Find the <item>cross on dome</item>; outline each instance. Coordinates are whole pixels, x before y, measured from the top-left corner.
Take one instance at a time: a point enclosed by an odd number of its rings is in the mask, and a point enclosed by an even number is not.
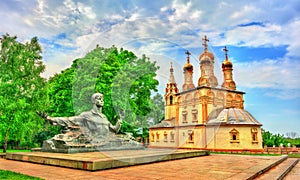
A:
[[[172,64],[174,63],[170,62],[170,67],[171,65],[170,70],[170,72],[173,72],[174,71],[173,68]]]
[[[203,39],[202,37],[203,43],[202,45],[204,46],[204,50],[207,51],[207,46],[208,48],[207,42],[209,42],[209,38],[208,40],[206,34]]]
[[[223,50],[225,53],[226,60],[228,60],[228,51],[229,51],[226,46],[223,48]]]
[[[184,53],[187,54],[187,62],[190,63],[190,57],[189,57],[191,54],[188,50]]]

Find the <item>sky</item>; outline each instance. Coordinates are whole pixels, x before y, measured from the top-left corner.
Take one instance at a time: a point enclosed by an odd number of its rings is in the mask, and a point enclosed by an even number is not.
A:
[[[7,33],[18,36],[18,41],[25,42],[37,35],[43,50],[43,60],[46,66],[43,76],[47,78],[69,67],[74,59],[82,57],[98,45],[109,48],[113,45],[130,50],[139,56],[146,54],[151,60],[155,60],[160,67],[157,78],[160,82],[159,90],[163,95],[169,74],[170,62],[173,62],[175,78],[180,90],[183,79],[182,68],[186,60],[185,50],[189,50],[191,54],[191,62],[194,67],[194,81],[195,85],[200,75],[198,56],[203,52],[202,38],[205,34],[210,41],[208,43],[209,49],[215,56],[215,73],[221,85],[223,80],[221,66],[225,56],[222,48],[226,45],[229,51],[229,60],[233,62],[233,77],[237,85],[237,90],[247,92],[244,96],[245,102],[245,109],[251,113],[257,120],[263,124],[263,128],[274,133],[297,132],[300,137],[300,2],[296,0],[281,1],[277,0],[238,1],[222,0],[169,1],[147,0],[88,0],[84,1],[58,0],[1,0],[0,5],[0,14],[1,20],[0,35]]]

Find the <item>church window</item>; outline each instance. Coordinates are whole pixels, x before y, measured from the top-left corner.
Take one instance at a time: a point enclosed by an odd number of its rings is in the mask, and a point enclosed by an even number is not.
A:
[[[170,96],[170,103],[172,106],[173,102],[173,96]]]
[[[169,141],[166,139],[168,138],[167,135],[168,135],[166,131],[164,133],[164,142],[165,142]]]
[[[195,108],[193,111],[192,109],[192,115],[193,117],[192,122],[198,122],[198,112]]]
[[[182,113],[182,119],[183,117],[182,123],[187,123],[187,113],[188,112],[184,111]]]
[[[155,136],[153,132],[151,134],[151,142],[154,142]]]
[[[173,131],[170,133],[170,134],[171,137],[170,142],[174,142],[174,135],[175,135]]]
[[[156,142],[159,142],[159,133],[157,131],[156,136]]]
[[[239,141],[239,133],[235,128],[233,129],[229,132],[230,136],[230,142],[233,143],[238,143]]]
[[[253,143],[258,143],[257,130],[257,128],[251,128],[252,144]]]
[[[233,134],[232,136],[232,140],[238,140],[236,138],[236,134]]]
[[[185,114],[183,114],[183,123],[187,123],[187,115]]]
[[[187,142],[190,143],[194,143],[194,132],[191,130],[189,130],[188,133],[188,138]]]
[[[256,134],[252,134],[252,141],[257,141],[257,139]]]

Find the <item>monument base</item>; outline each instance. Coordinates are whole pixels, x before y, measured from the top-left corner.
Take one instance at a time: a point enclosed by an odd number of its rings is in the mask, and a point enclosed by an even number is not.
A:
[[[79,169],[92,171],[106,169],[128,166],[150,163],[180,159],[195,157],[204,156],[209,155],[209,151],[197,150],[182,150],[160,149],[146,149],[142,150],[133,150],[111,151],[100,152],[78,153],[69,154],[61,153],[36,152],[24,153],[6,153],[6,159],[22,161],[58,166]]]
[[[144,146],[140,143],[131,140],[125,141],[121,139],[117,139],[113,140],[97,144],[80,144],[66,143],[65,141],[51,140],[44,141],[41,151],[44,152],[65,153],[75,153],[92,152],[109,151],[130,150],[135,150],[144,149]]]
[[[94,146],[96,147],[71,147],[67,149],[58,149],[60,148],[54,149],[41,149],[41,152],[45,152],[60,153],[65,153],[69,154],[76,153],[93,152],[111,151],[131,150],[141,150],[145,148],[142,146],[130,147],[132,146],[128,146],[112,147],[114,148],[108,147],[98,147]]]

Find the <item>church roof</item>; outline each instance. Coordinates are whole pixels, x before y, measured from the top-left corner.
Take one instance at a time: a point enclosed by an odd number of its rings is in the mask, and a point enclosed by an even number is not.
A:
[[[150,128],[165,127],[174,127],[175,125],[175,118],[169,118],[171,119],[166,119],[157,124],[154,125]]]
[[[216,110],[211,112],[208,118],[208,125],[219,124],[239,124],[258,125],[263,125],[257,121],[248,111],[242,109],[236,108],[227,108],[225,109],[216,109]]]

